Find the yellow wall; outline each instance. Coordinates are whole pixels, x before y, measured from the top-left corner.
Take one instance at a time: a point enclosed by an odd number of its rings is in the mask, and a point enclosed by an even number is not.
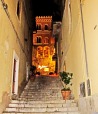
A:
[[[98,39],[98,26],[97,28],[98,22],[98,12],[97,14],[98,6],[97,8],[98,1],[96,0],[93,3],[93,0],[88,0],[84,1],[83,5],[83,9],[84,23],[86,42],[87,48],[88,64],[89,76],[91,80],[92,94],[93,95],[98,93],[97,85],[98,79],[98,66],[97,68],[98,64],[97,60],[98,56],[98,43],[97,45]]]
[[[87,79],[90,79],[91,85],[91,89],[92,95],[98,94],[97,84],[98,80],[98,64],[97,60],[98,56],[98,19],[98,12],[97,14],[98,6],[97,8],[98,1],[96,0],[95,1],[91,0],[83,0],[82,5],[83,12],[84,28],[86,45],[87,61],[88,69],[88,73],[89,75],[87,76],[86,62],[85,57],[84,45],[83,36],[82,25],[80,8],[80,4],[79,0],[75,0],[75,2],[71,0],[71,14],[72,18],[71,29],[71,33],[69,34],[68,32],[69,28],[69,24],[68,15],[66,9],[65,7],[65,9],[63,17],[62,26],[62,38],[61,43],[64,45],[61,47],[61,51],[63,51],[63,55],[61,63],[61,70],[63,69],[64,61],[66,62],[66,70],[70,72],[73,72],[74,76],[73,83],[73,92],[75,96],[75,98],[79,98],[80,93],[79,91],[80,87],[80,83],[85,82],[86,90],[86,97],[88,96],[87,93],[87,82],[86,84]],[[67,1],[66,2],[67,4]]]
[[[28,25],[24,10],[24,6],[22,9],[21,20],[19,21],[17,16],[16,14],[17,4],[16,2],[18,1],[9,0],[5,0],[5,2],[8,6],[8,7],[7,11],[10,16],[10,19],[8,17],[2,5],[1,0],[0,3],[0,102],[2,101],[2,97],[4,92],[6,92],[10,94],[11,95],[12,82],[13,70],[13,58],[14,52],[16,53],[19,59],[19,72],[18,76],[19,80],[18,82],[18,86],[20,86],[20,85],[25,78],[26,76],[26,63],[27,61],[30,62],[30,55],[31,55],[29,51],[30,51],[30,42],[32,41],[29,41],[30,39],[30,35],[28,33]],[[29,39],[28,40],[28,42],[25,42],[24,39],[25,37]],[[16,31],[17,32],[15,32],[13,27],[14,25]],[[13,26],[12,26],[11,22],[12,21],[13,25]],[[29,57],[28,55],[29,53]],[[11,19],[11,21],[10,20]]]

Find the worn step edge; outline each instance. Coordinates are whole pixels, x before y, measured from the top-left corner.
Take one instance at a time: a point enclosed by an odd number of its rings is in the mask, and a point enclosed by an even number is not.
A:
[[[37,104],[42,103],[66,103],[66,101],[64,100],[57,100],[45,101],[28,101],[22,100],[24,101],[20,100],[21,101],[17,100],[12,100],[11,103],[39,103]]]
[[[69,112],[74,111],[78,111],[78,107],[73,107],[69,108],[71,107],[66,108],[64,107],[57,108],[51,107],[53,108],[46,108],[48,107],[44,108],[41,107],[41,108],[36,107],[32,108],[33,107],[26,108],[28,107],[20,108],[14,108],[10,107],[12,108],[8,107],[10,108],[6,108],[5,112],[59,112],[66,111],[64,112],[68,111],[66,112],[71,111]]]
[[[80,112],[37,112],[39,113],[34,112],[32,113],[33,112],[28,113],[24,113],[16,112],[17,113],[13,112],[9,113],[5,112],[2,114],[80,114]]]
[[[44,104],[46,103],[36,104],[28,104],[30,103],[24,104],[25,103],[19,104],[11,104],[13,103],[9,104],[9,107],[18,107],[16,108],[21,107],[33,107],[31,108],[38,107],[50,107],[48,108],[52,107],[56,107],[54,108],[59,107],[76,107],[76,104],[72,104],[68,105],[64,103],[58,103],[60,104],[56,103],[53,103],[49,104],[51,103]]]

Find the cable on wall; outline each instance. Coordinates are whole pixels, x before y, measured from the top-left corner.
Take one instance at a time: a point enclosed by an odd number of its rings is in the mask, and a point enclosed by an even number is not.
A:
[[[12,19],[11,21],[10,15],[7,9],[8,9],[8,7],[6,3],[5,4],[4,0],[1,0],[3,8],[4,8],[5,13],[6,13],[9,20],[12,26],[15,33],[17,37],[18,42],[22,50],[26,57],[27,57],[27,56],[21,42],[17,32],[14,25]]]
[[[89,76],[88,67],[87,52],[86,47],[85,35],[84,26],[83,14],[82,9],[82,7],[81,0],[80,1],[80,11],[81,15],[82,27],[83,36],[84,48],[85,56],[86,68],[86,72],[87,76]]]

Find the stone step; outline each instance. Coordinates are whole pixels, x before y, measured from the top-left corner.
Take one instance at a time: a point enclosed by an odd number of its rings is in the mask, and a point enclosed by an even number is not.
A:
[[[56,90],[58,91],[51,91],[53,90],[49,91],[39,91],[35,90],[37,91],[26,91],[22,92],[21,96],[23,94],[39,94],[39,93],[44,95],[45,93],[46,95],[53,94],[61,94],[61,91]]]
[[[25,89],[24,92],[30,92],[35,91],[33,92],[38,91],[43,91],[41,92],[45,91],[43,92],[53,91],[57,91],[55,92],[60,91],[61,91],[61,88],[57,89],[47,89],[49,88],[45,89],[33,88],[31,89]]]
[[[50,95],[50,97],[48,96],[44,96],[40,95],[42,96],[35,95],[37,96],[31,95],[23,95],[19,97],[22,98],[30,98],[28,99],[34,98],[32,99],[36,98],[34,99],[39,98],[58,98],[62,99],[62,96],[59,95],[58,97],[58,95],[54,96]]]
[[[46,94],[51,93],[61,93],[61,89],[60,91],[58,90],[46,90],[48,91],[40,90],[36,90],[38,89],[31,91],[23,91],[22,94],[25,93],[31,94],[32,93],[48,93]]]
[[[14,107],[16,108],[8,107],[10,108],[6,108],[5,112],[67,112],[71,111],[69,112],[74,111],[78,111],[78,107],[67,107],[69,108],[63,107],[55,107],[57,108],[53,107],[49,108],[50,107],[40,107],[42,108],[38,107],[19,107],[21,108]]]
[[[38,85],[37,82],[35,84],[33,83],[33,84],[30,84],[28,86],[25,86],[25,90],[26,88],[30,88],[30,89],[36,87],[40,86],[40,87],[44,87],[44,88],[61,88],[62,86],[61,84],[58,83],[58,84],[55,84],[55,82],[52,83],[51,81],[50,84],[45,84],[45,87],[44,84],[40,83]],[[53,84],[54,83],[54,84]],[[50,84],[51,84],[51,85]]]
[[[46,85],[48,86],[47,87],[43,85],[36,85],[25,87],[24,90],[29,89],[29,90],[34,88],[38,88],[47,89],[45,88],[50,89],[60,89],[64,86],[58,86],[60,85],[56,86],[55,84],[55,86],[51,84],[51,86]]]
[[[36,95],[40,95],[38,94],[45,95],[62,95],[61,92],[52,92],[54,91],[46,92],[39,92],[35,91],[37,92],[30,92],[30,93],[28,92],[24,92],[20,95],[34,95],[32,94]]]
[[[45,103],[61,103],[72,104],[74,103],[77,104],[73,101],[75,100],[65,100],[67,101],[63,100],[57,100],[45,101],[40,101],[42,100],[38,101],[26,101],[22,100],[24,101],[20,100],[21,101],[17,100],[12,100],[11,103],[25,103],[34,104],[35,103],[39,104],[42,103],[40,104]]]
[[[29,92],[27,93],[36,92],[40,92],[44,93],[42,92],[46,93],[53,92],[51,91],[57,92],[61,92],[61,89],[53,89],[55,90],[51,89],[50,90],[48,89],[44,90],[38,89],[34,89],[30,90],[26,90],[23,92]]]
[[[20,98],[25,97],[31,97],[29,98],[33,97],[37,97],[40,98],[45,97],[49,98],[50,97],[62,97],[62,95],[54,94],[47,95],[43,94],[23,94],[25,95],[21,95]]]
[[[60,97],[40,97],[42,96],[38,97],[34,96],[30,97],[26,96],[28,97],[22,97],[17,99],[22,100],[26,100],[27,99],[31,101],[32,100],[38,100],[36,99],[41,100],[58,100],[56,99],[61,100],[64,98]]]
[[[25,92],[29,92],[27,93],[32,92],[40,92],[44,93],[55,92],[61,92],[61,89],[58,90],[54,89],[55,90],[52,89],[48,90],[50,89],[44,90],[38,89],[34,89],[30,91],[28,90],[23,91],[23,94]]]
[[[41,91],[35,90],[37,91],[30,91],[32,92],[27,91],[23,91],[21,95],[24,94],[40,94],[38,93],[44,94],[48,94],[48,95],[52,93],[58,94],[62,94],[60,93],[62,92],[57,90],[57,91],[50,90],[52,91]]]
[[[42,84],[34,84],[36,85],[32,84],[34,85],[28,85],[30,86],[23,88],[25,89],[27,89],[38,88],[36,87],[41,88],[42,86],[42,89],[47,89],[45,88],[50,89],[59,89],[63,87],[64,86],[60,86],[58,83],[58,85],[54,84],[51,83],[50,87],[47,83],[47,85],[45,84],[46,85]]]
[[[54,94],[50,93],[50,95],[45,94],[47,95],[38,93],[36,94],[22,94],[20,97],[20,98],[23,97],[29,96],[27,97],[31,96],[30,97],[36,96],[34,97],[47,97],[48,99],[49,95],[51,97],[62,97],[62,94],[58,94],[52,93]]]
[[[31,101],[41,101],[39,100],[44,101],[48,101],[53,100],[51,101],[56,100],[62,100],[64,98],[58,98],[60,97],[56,98],[55,97],[53,98],[44,98],[46,97],[42,98],[32,98],[34,97],[30,98],[26,97],[28,98],[18,98],[18,100],[21,100],[28,101],[26,100]]]
[[[57,98],[53,97],[55,98],[19,98],[19,100],[30,101],[39,101],[40,100],[44,101],[57,100],[62,100],[64,98]]]
[[[51,84],[51,86],[47,85],[37,85],[36,83],[36,85],[25,87],[24,90],[29,89],[29,90],[35,88],[47,89],[45,88],[49,89],[59,89],[63,87],[64,86],[56,85],[58,86]]]
[[[9,107],[70,107],[68,106],[72,107],[76,107],[76,103],[71,103],[73,104],[69,105],[65,103],[33,103],[35,104],[27,103],[11,103],[10,102]]]
[[[6,109],[3,113],[4,114],[80,114],[78,110],[77,104],[73,101],[75,100],[63,100],[62,96],[61,91],[62,86],[60,80],[58,78],[44,77],[39,77],[41,78],[36,78],[35,82],[29,81],[21,95],[19,99],[17,100],[12,100],[8,107]]]
[[[3,114],[81,114],[79,112],[75,111],[73,112],[29,112],[25,113],[15,112],[17,113],[13,112],[9,112],[11,113],[4,112]]]
[[[38,88],[34,88],[29,90],[27,89],[23,90],[26,92],[26,91],[29,92],[35,91],[33,92],[38,91],[42,91],[46,92],[51,91],[61,91],[62,88],[58,89],[42,89]]]
[[[50,94],[46,93],[42,93],[38,92],[39,93],[29,93],[21,94],[20,97],[23,96],[35,96],[33,95],[38,96],[56,96],[54,97],[58,96],[62,96],[62,94],[54,93],[51,92]]]

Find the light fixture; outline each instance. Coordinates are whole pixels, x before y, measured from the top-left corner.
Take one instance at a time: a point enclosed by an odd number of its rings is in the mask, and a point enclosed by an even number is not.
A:
[[[38,66],[39,69],[46,68],[48,67],[43,65],[42,66],[38,65]]]
[[[48,72],[49,70],[49,68],[44,68],[44,71]]]
[[[7,7],[9,6],[5,3],[3,3],[4,10],[5,9],[9,8]]]

